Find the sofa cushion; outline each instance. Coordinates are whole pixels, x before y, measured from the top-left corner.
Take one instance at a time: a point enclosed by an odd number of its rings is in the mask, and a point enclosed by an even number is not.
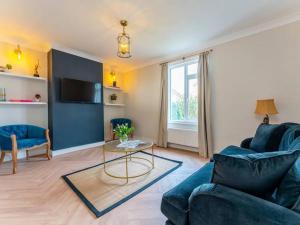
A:
[[[276,203],[287,208],[292,208],[295,204],[297,202],[298,198],[300,195],[300,159],[299,157],[296,161],[288,171],[283,178],[276,192],[275,200],[275,204]]]
[[[27,126],[25,125],[8,125],[10,126],[5,126],[1,127],[1,131],[2,130],[10,135],[16,135],[16,138],[19,139],[26,138],[27,136]]]
[[[235,146],[231,145],[232,146],[229,146],[222,150],[219,154],[226,155],[240,155],[255,154],[256,152],[252,150],[248,149]]]
[[[288,150],[300,150],[300,137],[297,137],[289,146]]]
[[[282,137],[280,144],[278,148],[279,152],[280,151],[288,150],[289,149],[292,142],[299,136],[300,136],[300,125],[294,125],[292,126],[288,126],[289,128],[287,129]]]
[[[250,144],[250,149],[251,149],[257,152],[274,151],[278,150],[279,145],[281,141],[281,139],[284,133],[287,129],[287,126],[278,124],[276,125],[266,124],[262,124],[257,128],[256,133]]]
[[[28,131],[27,138],[38,138],[42,139],[46,137],[45,136],[46,129],[36,126],[32,125],[28,125],[27,128]]]
[[[32,138],[30,139],[21,139],[17,140],[17,145],[18,149],[30,148],[31,147],[35,146],[40,145],[47,142],[47,140],[45,139]]]
[[[215,164],[213,173],[212,182],[230,187],[263,198],[265,198],[273,193],[276,188],[285,174],[294,163],[300,154],[300,151],[276,151],[278,152],[258,153],[256,154],[228,156],[219,154],[214,154],[214,160]]]
[[[298,199],[292,208],[292,210],[298,213],[300,213],[300,194],[298,198]]]
[[[177,225],[184,225],[188,224],[188,200],[191,194],[195,188],[202,184],[210,182],[213,168],[213,163],[208,163],[190,176],[185,180],[181,183],[163,195],[161,206],[161,210],[166,217],[173,223]]]

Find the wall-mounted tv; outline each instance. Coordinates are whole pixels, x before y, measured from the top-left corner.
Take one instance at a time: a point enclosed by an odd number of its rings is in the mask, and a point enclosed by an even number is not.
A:
[[[88,103],[97,104],[101,103],[101,83],[97,83],[85,81],[66,78],[62,78],[61,81],[61,93],[60,98],[62,102],[84,103]]]

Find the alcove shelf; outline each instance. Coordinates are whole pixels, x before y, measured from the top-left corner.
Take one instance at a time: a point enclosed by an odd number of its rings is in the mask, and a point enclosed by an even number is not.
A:
[[[123,107],[126,105],[124,104],[110,103],[104,103],[105,106],[112,106]]]
[[[47,80],[47,78],[43,77],[35,77],[31,75],[16,74],[7,72],[0,72],[0,76],[10,77],[15,78],[26,79],[37,80],[46,82]]]
[[[7,101],[3,102],[0,102],[0,105],[47,105],[47,102],[14,102]]]
[[[112,90],[117,91],[123,91],[121,88],[108,86],[104,86],[104,89]]]

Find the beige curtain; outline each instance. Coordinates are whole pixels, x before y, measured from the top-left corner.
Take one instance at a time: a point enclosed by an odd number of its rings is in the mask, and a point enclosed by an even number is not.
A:
[[[207,158],[213,156],[212,141],[211,118],[211,108],[210,87],[209,72],[208,63],[209,51],[199,54],[198,73],[198,129],[198,134],[199,156]]]
[[[167,130],[168,110],[168,67],[167,63],[165,63],[161,65],[161,91],[160,89],[161,97],[160,110],[159,127],[157,143],[158,146],[166,148],[167,146]]]

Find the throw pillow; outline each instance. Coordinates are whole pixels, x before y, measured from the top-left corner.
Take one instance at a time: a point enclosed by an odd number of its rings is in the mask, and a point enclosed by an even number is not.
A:
[[[300,137],[297,137],[290,145],[288,149],[289,150],[300,150]]]
[[[292,210],[298,213],[300,213],[300,194],[299,197],[297,201],[293,207],[292,206]]]
[[[255,135],[250,144],[250,149],[254,150],[257,152],[274,151],[278,150],[279,145],[282,137],[287,128],[288,127],[283,124],[279,124],[275,125],[276,124],[270,125],[272,124],[261,124],[257,129]]]
[[[278,149],[279,151],[283,151],[288,150],[292,142],[299,136],[300,136],[300,125],[295,125],[293,126],[288,126],[288,128],[285,132],[281,139],[280,145],[279,145]]]
[[[292,166],[285,175],[282,180],[276,192],[275,200],[275,204],[276,203],[287,208],[291,208],[296,204],[297,200],[300,195],[300,157]]]
[[[300,155],[300,151],[278,151],[276,152],[261,153],[245,155],[235,155],[231,156],[227,155],[215,154],[213,158],[215,162],[213,171],[212,182],[230,187],[263,198],[269,197],[274,191],[287,171],[288,171]]]

